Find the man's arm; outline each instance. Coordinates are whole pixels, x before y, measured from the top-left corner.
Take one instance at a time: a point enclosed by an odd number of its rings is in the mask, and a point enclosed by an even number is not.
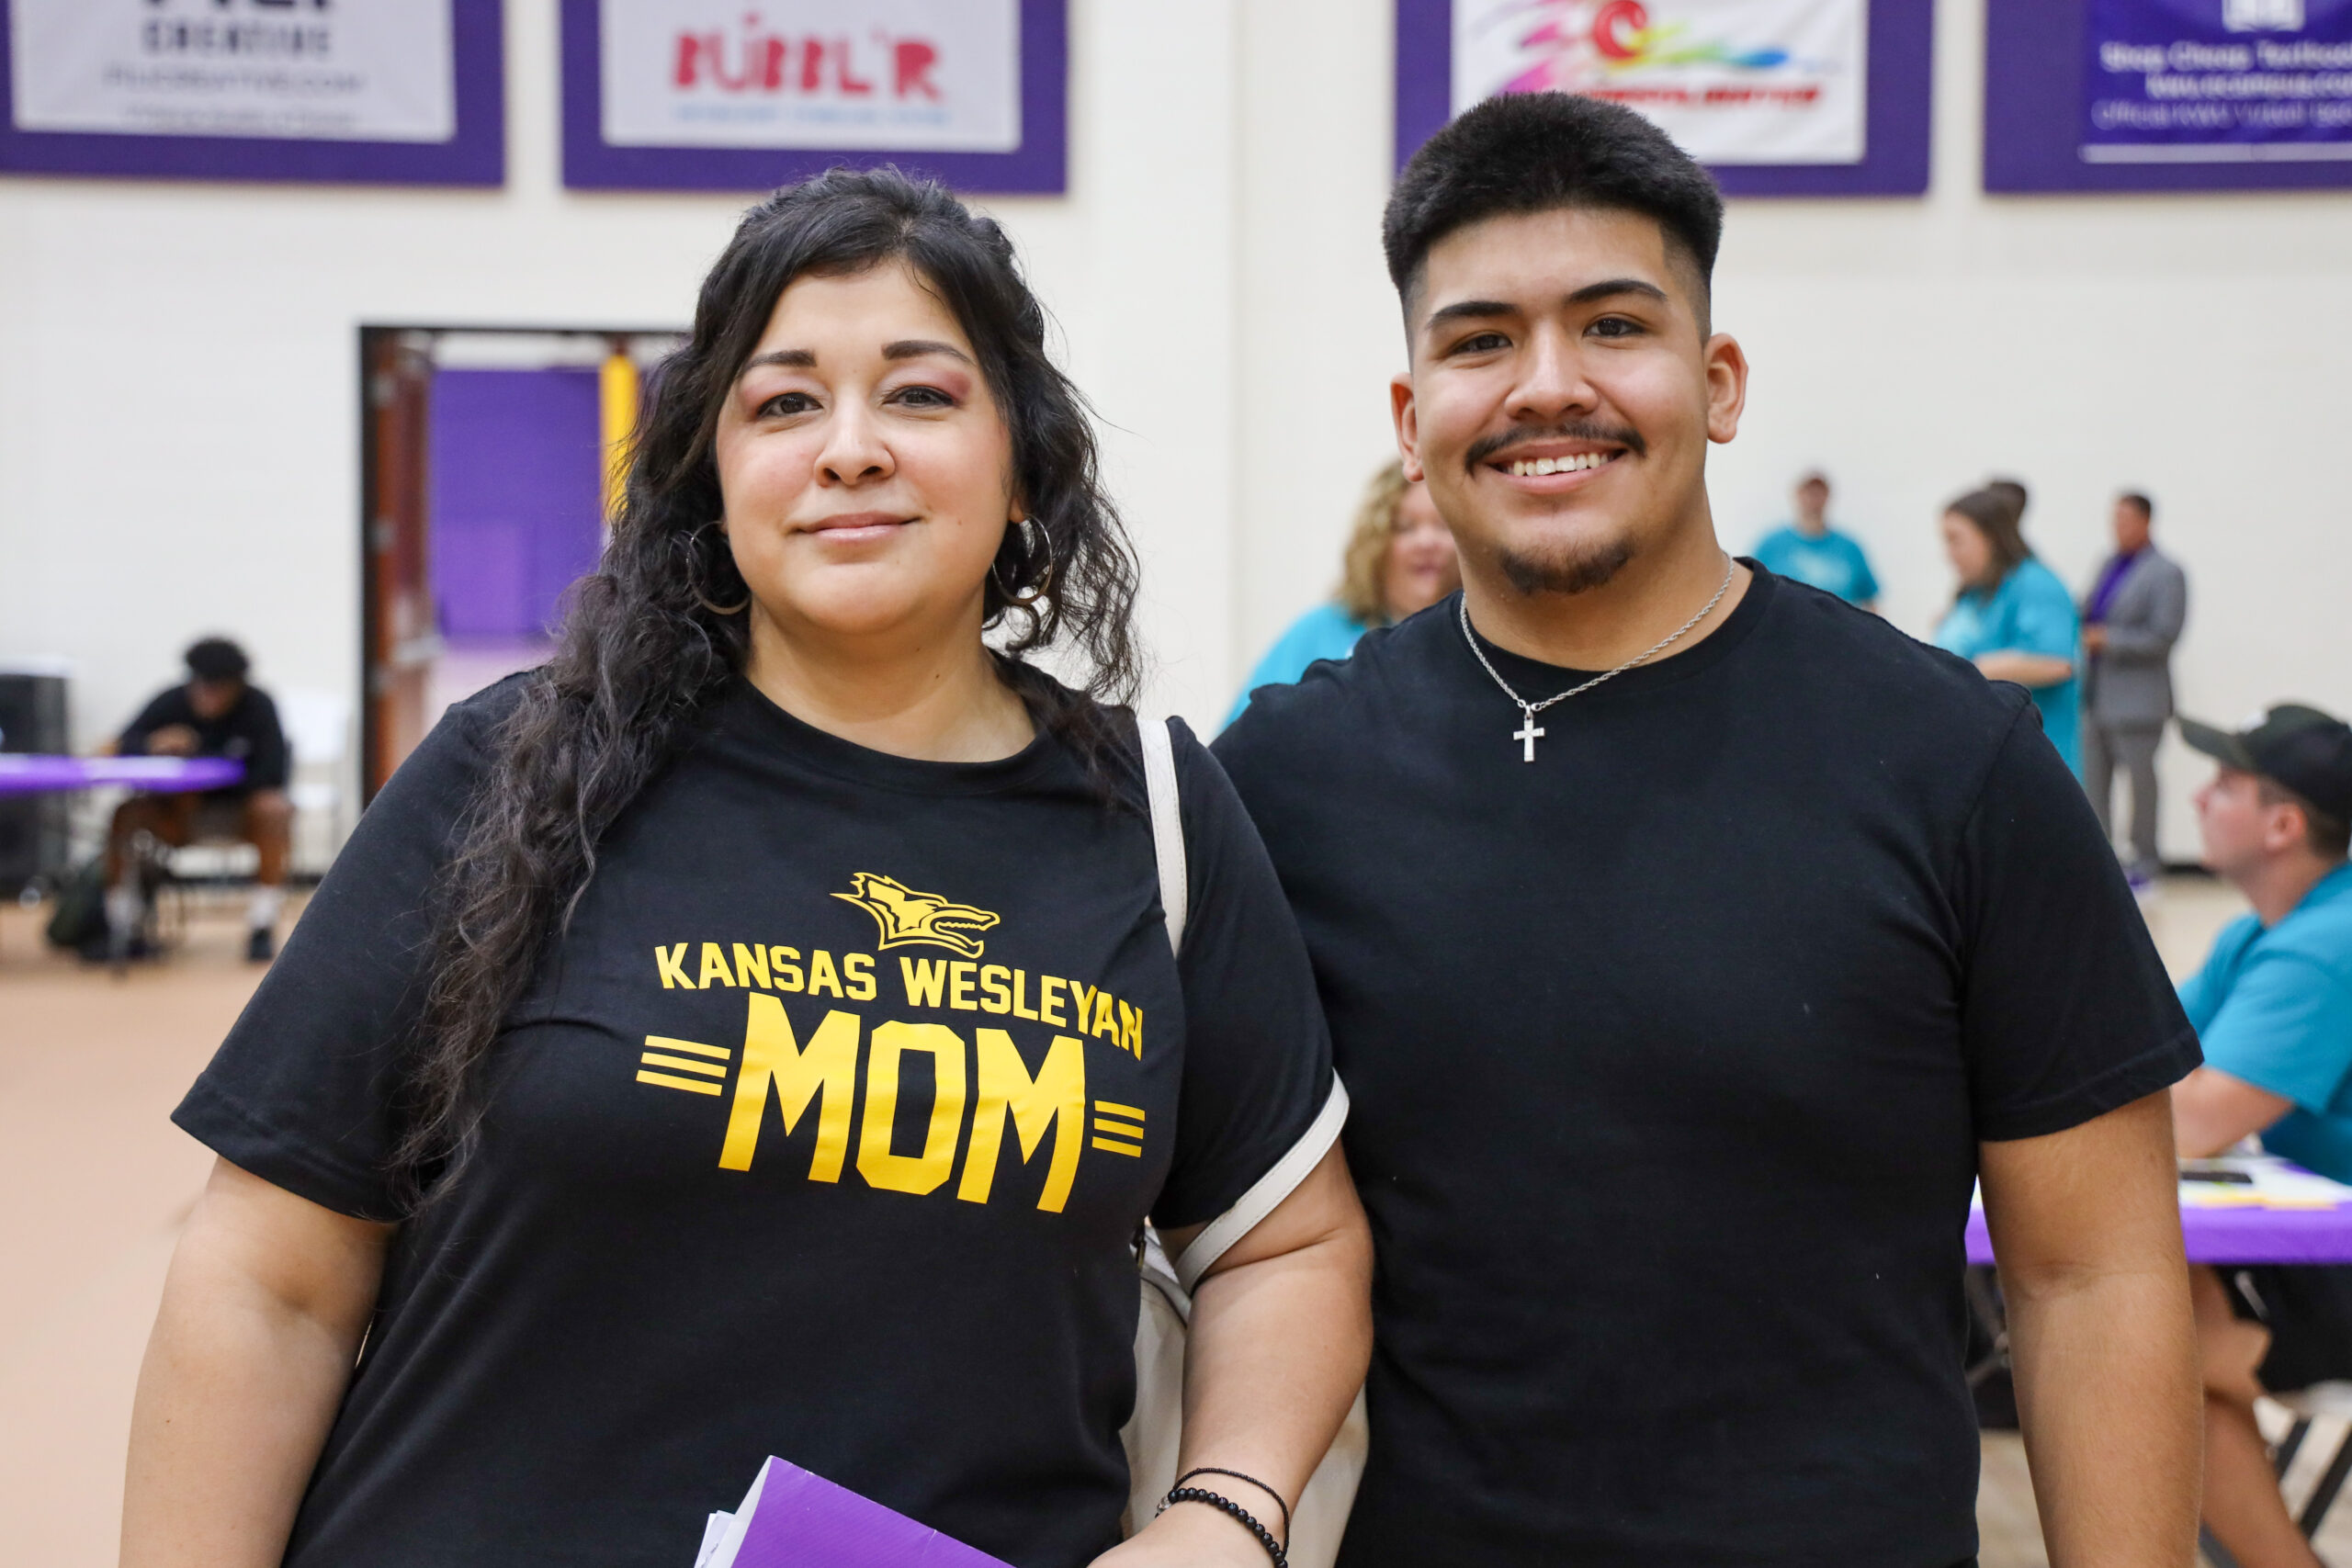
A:
[[[2169,1097],[2160,1091],[2061,1133],[1979,1145],[1984,1200],[2007,1309],[2020,1417],[2052,1568],[2188,1568],[2197,1549],[2202,1400],[2179,1218]]]
[[[111,753],[129,756],[148,754],[150,739],[158,729],[180,727],[172,711],[172,699],[179,689],[175,688],[160,694],[151,700],[121,732],[114,743]]]
[[[2182,1157],[2203,1158],[2219,1154],[2248,1136],[2265,1132],[2294,1109],[2294,1101],[2211,1066],[2200,1066],[2170,1089],[2177,1149]]]
[[[282,790],[287,786],[291,765],[290,749],[273,700],[265,693],[249,688],[246,700],[251,705],[251,716],[247,723],[253,748],[246,760],[243,783],[247,788]]]

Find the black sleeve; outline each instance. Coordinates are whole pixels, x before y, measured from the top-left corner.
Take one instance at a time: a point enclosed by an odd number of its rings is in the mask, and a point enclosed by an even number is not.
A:
[[[1329,1042],[1306,950],[1261,841],[1220,765],[1180,722],[1172,726],[1187,856],[1190,905],[1179,963],[1186,1011],[1185,1058],[1174,1159],[1152,1217],[1164,1229],[1207,1222],[1230,1208],[1307,1134],[1334,1089]]]
[[[117,754],[128,756],[146,754],[148,739],[154,731],[174,724],[192,724],[195,716],[187,704],[184,687],[175,687],[159,694],[149,702],[117,739]]]
[[[1962,1028],[1970,1065],[1974,1119],[1980,1139],[2007,1141],[2063,1131],[2166,1087],[2189,1072],[2201,1059],[2198,1042],[2126,883],[2078,783],[2031,718],[2032,704],[2020,701],[2020,712],[1994,758],[1963,837],[1953,886],[1962,938]]]
[[[368,807],[266,976],[213,1059],[172,1116],[175,1122],[226,1159],[300,1196],[355,1217],[389,1221],[398,1215],[385,1165],[400,1131],[394,1109],[396,1077],[418,1017],[429,951],[431,892],[468,801],[487,763],[487,736],[517,694],[513,680],[450,710]]]
[[[248,789],[285,789],[291,772],[290,751],[273,699],[260,690],[249,687],[244,694],[239,727],[250,744],[242,784]]]

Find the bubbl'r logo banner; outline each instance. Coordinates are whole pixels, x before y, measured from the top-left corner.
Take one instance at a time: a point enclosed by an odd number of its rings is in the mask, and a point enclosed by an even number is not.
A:
[[[1018,0],[601,0],[603,141],[615,146],[1008,152],[1022,146],[1021,9]]]
[[[2352,161],[2352,0],[2090,0],[2080,155],[2090,164],[2208,164]]]
[[[457,133],[452,0],[7,0],[13,130],[28,132],[390,142],[447,142]]]
[[[1453,0],[1453,106],[1456,113],[1497,93],[1556,90],[1620,101],[1651,118],[1698,160],[1712,164],[1859,164],[1865,155],[1869,0]]]

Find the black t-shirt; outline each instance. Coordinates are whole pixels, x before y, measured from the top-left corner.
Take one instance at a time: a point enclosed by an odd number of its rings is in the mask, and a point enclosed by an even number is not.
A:
[[[158,694],[118,739],[118,750],[124,755],[145,754],[150,737],[159,729],[180,725],[194,730],[198,738],[197,755],[232,759],[244,763],[244,774],[236,785],[209,794],[227,796],[261,789],[284,789],[288,777],[291,756],[272,699],[265,693],[248,684],[226,712],[208,719],[196,712],[185,684]]]
[[[2040,729],[2028,696],[1824,593],[1757,571],[1742,603],[1702,644],[1544,711],[1533,764],[1522,761],[1519,713],[1472,658],[1450,599],[1285,687],[1261,691],[1216,749],[1259,826],[1307,939],[1351,1107],[1345,1144],[1378,1243],[1370,1460],[1341,1562],[1349,1568],[1436,1563],[1946,1565],[1973,1552],[1978,1439],[1963,1377],[1963,1235],[1979,1142],[2053,1133],[2160,1089],[2198,1062],[2197,1044],[2082,792]],[[1587,678],[1487,648],[1521,694],[1540,700]]]
[[[802,725],[741,682],[609,834],[569,931],[496,1043],[497,1089],[478,1157],[447,1197],[398,1230],[367,1344],[295,1524],[288,1565],[685,1564],[709,1509],[729,1506],[773,1452],[1024,1568],[1070,1568],[1117,1541],[1139,1287],[1130,1245],[1146,1213],[1169,1227],[1209,1220],[1229,1207],[1306,1134],[1334,1085],[1311,970],[1262,849],[1217,765],[1187,733],[1177,739],[1193,899],[1182,964],[1170,953],[1146,817],[1108,807],[1072,751],[1048,736],[1001,762],[935,764],[878,754]],[[397,1132],[395,1067],[421,989],[428,889],[516,682],[454,708],[372,805],[265,982],[175,1120],[233,1163],[342,1213],[388,1219],[396,1209],[382,1169]]]

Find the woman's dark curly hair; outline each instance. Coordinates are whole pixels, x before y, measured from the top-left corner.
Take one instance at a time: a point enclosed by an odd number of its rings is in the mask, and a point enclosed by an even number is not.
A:
[[[747,587],[716,524],[724,512],[713,443],[724,400],[786,286],[802,276],[849,276],[891,261],[907,264],[954,313],[972,344],[1010,433],[1013,493],[1034,526],[1008,527],[985,591],[1000,672],[1043,726],[1074,747],[1099,779],[1115,739],[1104,705],[1131,701],[1140,671],[1132,626],[1136,565],[1118,513],[1102,488],[1089,407],[1046,352],[1046,313],[1023,279],[1011,242],[994,220],[973,214],[943,186],[887,169],[834,171],[775,193],[749,212],[703,284],[690,341],[660,367],[631,447],[624,498],[599,569],[576,585],[556,656],[527,678],[518,706],[495,733],[492,765],[469,808],[436,900],[433,961],[417,1043],[404,1079],[403,1134],[391,1159],[400,1189],[413,1207],[445,1190],[469,1160],[487,1106],[493,1042],[592,878],[602,837],[689,739],[694,720],[739,676],[747,657]],[[1073,694],[1021,660],[1021,654],[1060,642],[1072,646],[1088,671],[1085,694]]]

